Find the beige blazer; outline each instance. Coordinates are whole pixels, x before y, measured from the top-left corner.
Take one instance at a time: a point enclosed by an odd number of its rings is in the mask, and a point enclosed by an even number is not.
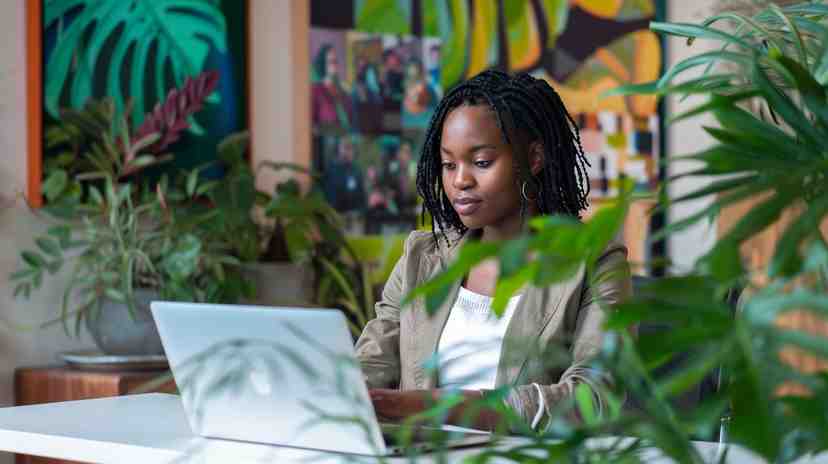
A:
[[[573,392],[576,385],[582,383],[592,386],[596,406],[602,410],[605,402],[595,385],[606,380],[599,371],[587,365],[602,347],[604,313],[598,303],[613,304],[632,293],[626,247],[612,243],[599,259],[596,274],[607,277],[594,287],[589,288],[583,267],[571,278],[546,288],[526,287],[507,328],[496,375],[496,387],[509,386],[510,390],[506,402],[530,425],[543,404],[543,418],[548,418],[554,406]],[[381,301],[376,304],[377,317],[366,325],[355,347],[369,388],[430,389],[440,386],[436,373],[430,375],[426,364],[435,355],[441,334],[459,290],[460,281],[453,287],[444,305],[432,317],[426,312],[424,300],[420,297],[403,309],[400,304],[408,293],[437,274],[453,261],[467,236],[449,246],[443,239],[436,243],[431,232],[415,231],[406,240],[403,255],[396,265],[384,289]]]

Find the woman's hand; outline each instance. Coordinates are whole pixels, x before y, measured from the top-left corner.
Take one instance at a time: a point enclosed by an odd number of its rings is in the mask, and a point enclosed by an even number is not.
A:
[[[427,390],[412,390],[402,391],[394,389],[370,389],[369,394],[377,416],[381,419],[396,421],[400,421],[406,418],[419,413],[427,409],[431,392]]]
[[[400,422],[411,416],[421,413],[434,405],[439,399],[442,392],[438,390],[412,390],[402,391],[394,389],[369,389],[369,394],[378,418],[382,421]],[[483,430],[494,430],[499,420],[499,414],[495,411],[485,407],[481,408],[480,400],[482,395],[480,391],[466,390],[461,392],[463,399],[449,411],[446,422],[450,424],[476,428]],[[466,409],[473,406],[473,417],[466,417]]]

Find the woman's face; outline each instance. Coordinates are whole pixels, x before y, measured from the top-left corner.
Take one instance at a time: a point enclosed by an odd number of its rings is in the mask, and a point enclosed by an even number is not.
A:
[[[464,225],[470,229],[492,227],[505,230],[520,226],[520,190],[518,185],[512,147],[504,142],[494,114],[487,105],[464,105],[450,111],[443,124],[441,140],[442,180],[444,190]]]

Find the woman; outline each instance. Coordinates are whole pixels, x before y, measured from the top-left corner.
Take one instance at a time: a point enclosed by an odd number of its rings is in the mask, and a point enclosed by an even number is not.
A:
[[[378,77],[378,73],[375,65],[362,59],[358,64],[356,77],[352,89],[351,97],[353,110],[355,115],[354,130],[364,134],[374,134],[382,132],[382,120],[383,102]]]
[[[525,287],[510,302],[502,319],[475,317],[488,311],[498,275],[498,262],[486,261],[476,265],[450,293],[445,305],[430,317],[420,299],[403,308],[400,303],[410,291],[432,278],[457,256],[458,249],[469,240],[487,241],[514,238],[523,231],[530,215],[566,214],[577,219],[587,206],[588,184],[586,161],[575,125],[555,91],[546,82],[524,74],[513,77],[498,71],[486,71],[451,90],[439,104],[429,126],[417,175],[418,191],[431,217],[435,232],[412,232],[376,307],[377,318],[367,324],[357,344],[357,351],[377,415],[397,421],[422,411],[448,390],[460,391],[464,400],[450,411],[447,422],[460,424],[468,407],[487,390],[504,386],[510,388],[505,402],[532,427],[539,428],[546,424],[554,408],[581,384],[590,385],[598,409],[605,405],[598,384],[606,379],[588,364],[602,346],[603,303],[611,304],[627,296],[631,290],[625,248],[617,244],[608,247],[598,261],[597,273],[611,276],[592,288],[584,271],[548,288]],[[470,370],[463,359],[450,364],[443,355],[460,340],[479,341],[483,332],[499,343],[472,352],[471,367],[481,366],[487,361],[494,366],[475,377],[467,376]],[[501,418],[494,409],[482,409],[472,425],[482,429],[492,429]],[[569,364],[562,367],[549,357],[557,346],[568,350]],[[439,360],[435,374],[429,376],[426,365],[436,353]]]
[[[354,120],[350,101],[341,83],[339,75],[339,64],[336,51],[330,44],[322,44],[313,62],[314,82],[311,88],[312,110],[312,121],[315,128],[324,131],[344,132],[350,129]]]
[[[432,87],[426,78],[422,63],[418,58],[411,58],[406,66],[405,92],[402,107],[402,128],[425,128],[428,124],[431,117],[432,111],[436,105],[437,93]]]

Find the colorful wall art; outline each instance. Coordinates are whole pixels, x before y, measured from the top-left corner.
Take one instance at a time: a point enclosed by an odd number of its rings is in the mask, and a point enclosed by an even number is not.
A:
[[[622,84],[647,82],[658,77],[663,61],[663,44],[647,25],[663,14],[663,0],[313,0],[311,8],[312,111],[315,140],[314,163],[330,181],[329,197],[354,218],[354,230],[366,232],[412,225],[416,208],[410,209],[413,200],[406,198],[408,187],[402,187],[418,156],[423,131],[433,108],[445,90],[489,67],[526,72],[545,79],[557,90],[580,127],[584,148],[591,162],[592,195],[595,200],[616,194],[620,179],[633,179],[638,190],[653,191],[659,179],[658,161],[663,117],[653,96],[599,98],[602,92]],[[364,225],[370,211],[382,212],[371,226]],[[335,138],[349,138],[343,150]]]

